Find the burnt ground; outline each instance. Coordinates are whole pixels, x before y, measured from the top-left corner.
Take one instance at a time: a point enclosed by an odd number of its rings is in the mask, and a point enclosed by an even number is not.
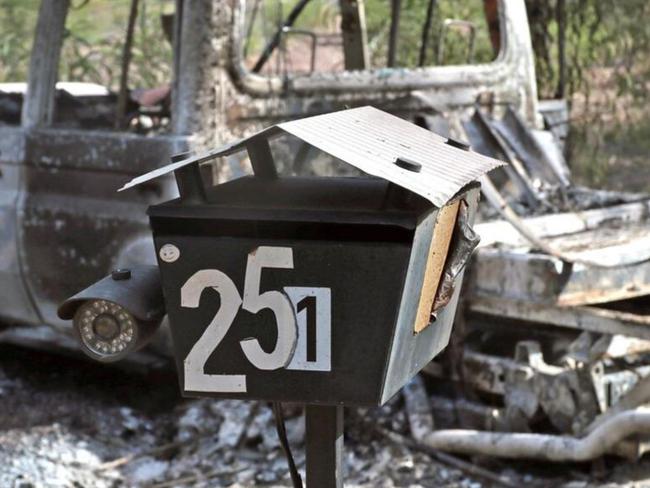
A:
[[[270,408],[265,404],[225,400],[184,400],[179,397],[173,369],[148,375],[130,373],[83,359],[3,345],[0,349],[0,487],[83,487],[264,486],[291,486],[285,460],[279,445]],[[408,428],[400,396],[379,409],[346,411],[346,486],[373,487],[465,487],[493,486],[491,482],[437,461],[430,456],[384,437],[367,425],[379,426],[408,436]],[[635,464],[613,459],[600,460],[590,465],[558,465],[519,463],[481,459],[464,459],[496,473],[517,486],[650,486],[650,458]],[[304,466],[303,444],[304,428],[300,406],[285,406],[288,436],[299,468]]]

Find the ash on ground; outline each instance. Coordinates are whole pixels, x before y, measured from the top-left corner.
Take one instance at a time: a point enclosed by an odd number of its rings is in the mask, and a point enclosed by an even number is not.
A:
[[[49,487],[210,487],[291,486],[286,460],[279,443],[271,407],[265,403],[207,399],[187,400],[180,398],[174,369],[147,375],[128,373],[113,366],[104,366],[86,360],[0,345],[0,487],[32,488]],[[408,436],[408,426],[402,400],[399,395],[383,407],[369,410],[346,409],[345,484],[349,487],[473,487],[490,486],[490,481],[473,478],[465,472],[439,462],[427,454],[390,440],[367,426],[372,425]],[[640,480],[650,478],[650,461],[627,466],[621,461],[606,460],[592,465],[536,465],[489,460],[465,460],[479,464],[518,485],[545,486],[549,484],[571,486],[633,486]],[[287,433],[295,459],[304,477],[304,418],[299,405],[284,405]]]

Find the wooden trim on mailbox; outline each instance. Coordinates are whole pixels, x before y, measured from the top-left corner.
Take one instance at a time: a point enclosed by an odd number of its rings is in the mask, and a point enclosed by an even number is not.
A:
[[[448,253],[457,217],[460,200],[456,200],[440,209],[436,221],[430,246],[418,309],[414,326],[414,332],[418,333],[425,329],[431,322],[431,311],[441,278]]]

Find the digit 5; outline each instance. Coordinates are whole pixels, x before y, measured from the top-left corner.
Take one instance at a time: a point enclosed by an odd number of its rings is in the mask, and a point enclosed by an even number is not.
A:
[[[274,349],[270,352],[264,351],[260,345],[258,340],[254,338],[245,339],[240,342],[243,352],[253,365],[262,370],[273,370],[285,367],[291,361],[297,342],[297,325],[292,305],[287,296],[279,291],[268,291],[260,294],[260,284],[262,268],[270,268],[293,269],[293,256],[292,249],[287,247],[277,247],[261,246],[249,253],[245,278],[242,308],[252,313],[256,313],[265,308],[269,308],[275,315],[277,327],[277,340]]]

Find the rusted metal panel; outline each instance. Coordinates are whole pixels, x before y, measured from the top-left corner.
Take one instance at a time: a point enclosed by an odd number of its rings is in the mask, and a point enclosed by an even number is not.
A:
[[[463,122],[463,127],[468,139],[476,151],[483,154],[511,163],[495,171],[492,176],[495,183],[499,188],[509,182],[516,188],[515,195],[518,201],[525,202],[534,207],[540,202],[537,192],[527,175],[521,171],[521,164],[516,158],[513,152],[492,126],[488,117],[479,109],[472,115],[471,119]]]
[[[135,195],[128,201],[118,200],[113,190],[124,179],[119,174],[107,172],[103,174],[80,170],[67,170],[54,172],[43,169],[30,168],[27,173],[25,198],[19,216],[19,230],[18,239],[23,271],[29,289],[45,322],[56,326],[68,328],[56,315],[56,308],[61,301],[102,277],[118,264],[117,259],[123,249],[133,246],[134,242],[148,233],[148,224],[144,214],[150,198],[157,199],[155,192]],[[150,255],[147,261],[154,263],[153,245],[149,237]]]
[[[534,253],[522,253],[503,251],[498,249],[487,248],[478,250],[472,260],[472,277],[469,281],[467,290],[470,296],[493,297],[507,298],[514,300],[527,300],[544,303],[555,303],[562,290],[563,286],[571,275],[571,270],[560,261],[544,254]]]
[[[623,228],[604,224],[597,229],[583,231],[582,233],[546,238],[546,242],[554,248],[559,250],[570,259],[577,263],[581,262],[596,262],[607,268],[629,266],[650,260],[650,220],[636,224],[630,223]]]
[[[57,1],[42,1],[40,5],[34,41],[32,47],[29,71],[29,85],[22,109],[21,122],[22,126],[29,128],[48,124],[52,121],[54,112],[54,88],[58,77],[59,59],[65,31],[65,23],[69,7],[69,0],[59,0]]]
[[[485,354],[467,349],[463,354],[461,367],[462,375],[454,374],[450,375],[440,367],[438,363],[433,362],[424,367],[423,372],[435,378],[444,379],[450,379],[454,381],[462,381],[468,386],[482,392],[498,395],[504,395],[506,390],[506,377],[515,373],[530,375],[529,368],[511,359]]]
[[[538,103],[539,110],[543,117],[546,125],[552,133],[557,144],[560,150],[564,151],[565,142],[569,132],[569,105],[567,99],[553,99],[549,100],[540,100]]]
[[[468,291],[471,295],[567,306],[604,303],[650,294],[649,225],[647,218],[650,208],[649,200],[641,201],[580,212],[561,213],[525,219],[525,223],[534,233],[557,249],[574,258],[609,263],[608,267],[590,266],[578,263],[566,264],[559,259],[536,251],[508,222],[500,221],[478,224],[476,229],[483,239],[473,261],[473,278]]]
[[[566,212],[526,218],[524,222],[535,234],[541,238],[575,234],[585,231],[598,229],[603,226],[608,226],[621,228],[630,223],[640,223],[647,222],[650,215],[650,200],[644,197],[635,197],[637,201],[587,210],[572,212]],[[509,248],[529,246],[529,242],[509,223],[503,220],[498,220],[479,224],[475,227],[482,239],[480,246],[481,248],[493,245]]]
[[[105,275],[114,267],[127,264],[154,264],[156,259],[145,213],[147,205],[160,199],[172,197],[177,193],[172,179],[162,179],[127,195],[118,195],[115,191],[129,176],[154,168],[170,159],[171,154],[187,147],[187,139],[175,137],[147,137],[130,134],[52,129],[32,130],[27,137],[20,186],[22,197],[17,215],[17,242],[19,258],[27,289],[36,303],[43,322],[66,331],[70,327],[56,316],[56,308],[61,301]]]
[[[593,307],[563,307],[497,298],[474,297],[468,301],[468,310],[474,313],[496,317],[517,320],[520,327],[537,327],[541,324],[605,334],[617,334],[650,340],[650,317],[636,314]]]
[[[26,290],[19,259],[17,209],[22,199],[21,190],[22,173],[19,163],[24,157],[25,140],[24,131],[18,128],[2,127],[0,131],[0,302],[0,312],[5,319],[20,322],[38,322],[39,318],[31,298]]]
[[[171,155],[187,149],[188,138],[180,136],[145,136],[123,132],[91,131],[63,129],[40,129],[29,131],[26,147],[26,164],[30,166],[44,167],[59,171],[65,169],[79,169],[103,172],[121,173],[125,175],[138,174],[159,167],[169,161]]]
[[[511,377],[516,374],[525,376],[530,375],[530,367],[523,365],[515,360],[469,351],[463,355],[463,378],[480,391],[502,395],[506,394],[506,378]]]
[[[472,279],[468,286],[468,294],[486,297],[496,296],[509,299],[552,304],[561,306],[590,305],[618,301],[643,296],[650,294],[650,260],[631,265],[606,268],[601,268],[578,265],[566,265],[556,258],[543,254],[485,248],[480,250],[473,256]]]
[[[544,150],[537,141],[519,115],[509,107],[501,120],[494,121],[493,125],[506,142],[510,145],[519,158],[526,166],[528,173],[537,184],[546,183],[567,186],[569,182],[565,171],[560,171],[555,165],[550,163]]]

